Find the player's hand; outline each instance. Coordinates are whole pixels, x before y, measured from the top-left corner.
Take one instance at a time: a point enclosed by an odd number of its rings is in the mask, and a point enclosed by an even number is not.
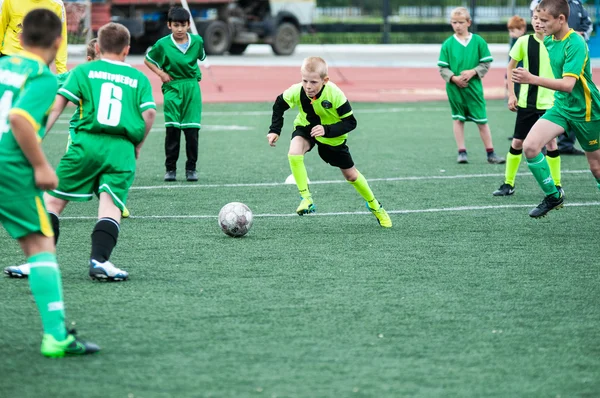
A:
[[[517,110],[517,97],[514,95],[509,95],[508,102],[508,109],[514,112],[518,111]]]
[[[271,132],[267,134],[267,136],[268,142],[270,146],[275,147],[276,145],[276,143],[279,138],[279,134],[273,133]]]
[[[466,81],[463,77],[454,75],[456,76],[452,76],[451,81],[459,87],[462,88],[466,88],[468,85],[468,81]]]
[[[527,70],[521,67],[514,69],[512,73],[512,81],[515,83],[525,84],[529,84],[532,83],[533,78],[532,80],[533,75]]]
[[[141,151],[141,145],[137,145],[135,148],[135,158],[138,159]]]
[[[472,69],[470,70],[466,70],[461,72],[460,77],[467,82],[471,80],[476,74],[476,71]]]
[[[58,178],[53,168],[48,164],[34,169],[34,175],[36,187],[42,190],[50,190],[55,189],[58,185]]]
[[[161,80],[163,83],[167,83],[171,81],[172,79],[170,75],[165,72],[162,72],[160,75]]]
[[[315,137],[324,136],[325,134],[325,130],[323,126],[321,125],[316,125],[318,126],[314,126],[311,130],[311,134],[310,132],[311,137]]]

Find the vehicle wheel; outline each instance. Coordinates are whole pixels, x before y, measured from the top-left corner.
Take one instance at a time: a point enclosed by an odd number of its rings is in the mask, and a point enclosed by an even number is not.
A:
[[[248,46],[248,44],[238,44],[234,43],[233,45],[232,43],[229,49],[229,54],[234,55],[241,55],[244,53]]]
[[[271,46],[273,51],[276,55],[291,55],[294,51],[296,46],[299,42],[300,38],[300,33],[294,24],[288,22],[284,22],[278,26]]]
[[[231,44],[231,38],[227,24],[224,21],[216,20],[208,24],[208,25],[203,33],[204,45],[205,51],[207,55],[221,55],[227,51]]]

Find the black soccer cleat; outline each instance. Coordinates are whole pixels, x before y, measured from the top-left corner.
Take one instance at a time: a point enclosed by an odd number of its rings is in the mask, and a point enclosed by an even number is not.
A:
[[[493,192],[493,196],[508,196],[514,194],[515,190],[515,188],[509,184],[505,183],[501,185],[499,189]]]
[[[550,211],[554,209],[558,210],[563,207],[564,200],[563,195],[559,192],[560,197],[556,198],[552,194],[545,197],[541,203],[537,207],[533,209],[529,213],[530,217],[535,218],[539,218],[543,217]]]
[[[193,170],[186,170],[186,180],[190,182],[194,182],[198,181],[198,176],[197,171]]]
[[[164,181],[173,182],[171,181],[176,181],[176,171],[172,170],[173,171],[167,171],[164,177]]]

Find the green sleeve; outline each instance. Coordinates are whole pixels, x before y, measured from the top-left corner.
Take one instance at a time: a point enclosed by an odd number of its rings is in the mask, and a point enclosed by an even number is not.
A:
[[[164,58],[164,52],[161,47],[161,39],[154,44],[150,50],[146,55],[146,59],[150,62],[154,64],[161,69],[164,64],[165,59]]]
[[[586,60],[588,56],[587,44],[585,43],[584,39],[580,37],[576,37],[575,40],[569,40],[565,47],[565,62],[563,68],[563,76],[570,76],[575,77],[578,79],[582,72]],[[576,33],[571,33],[578,36]]]
[[[479,36],[477,36],[479,41],[479,49],[480,57],[479,62],[481,63],[485,63],[492,62],[493,58],[489,49],[489,47],[487,43],[484,39]]]
[[[78,77],[80,69],[76,68],[70,72],[66,80],[62,86],[58,91],[58,93],[70,101],[77,105],[81,104],[80,103],[81,97],[81,90]]]
[[[289,106],[291,108],[297,107],[300,102],[300,96],[301,84],[295,84],[283,92],[283,98]]]
[[[342,90],[336,87],[336,89],[333,94],[332,103],[333,101],[333,106],[336,110],[340,118],[344,118],[349,116],[353,114],[353,112],[350,104]]]
[[[440,67],[450,68],[448,49],[448,40],[446,40],[442,45],[442,46],[439,58],[437,65]]]
[[[529,39],[529,35],[525,35],[518,38],[518,39],[513,46],[509,53],[509,56],[513,59],[520,62],[521,61],[525,58],[525,52],[526,44],[528,43]]]
[[[41,124],[53,105],[58,84],[55,76],[50,73],[45,73],[34,77],[32,77],[27,80],[19,97],[10,112],[25,116],[38,131]]]
[[[198,36],[199,46],[198,58],[200,61],[204,61],[206,58],[206,54],[204,48],[203,40],[201,36]]]
[[[149,109],[156,109],[156,104],[153,97],[152,92],[152,88],[149,79],[145,75],[140,73],[139,83],[140,95],[140,111],[143,112]]]

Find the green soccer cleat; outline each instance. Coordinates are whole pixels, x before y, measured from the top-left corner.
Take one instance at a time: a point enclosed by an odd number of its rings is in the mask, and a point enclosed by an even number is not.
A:
[[[316,209],[311,198],[305,199],[307,198],[302,198],[301,202],[296,211],[297,214],[301,216],[306,214],[315,213]]]
[[[58,341],[50,334],[44,334],[42,341],[41,350],[42,355],[53,358],[68,356],[93,354],[99,351],[100,347],[93,343],[84,341],[76,337],[76,333],[75,330],[69,330],[66,339],[63,341]]]
[[[380,203],[379,202],[379,207],[376,211],[370,207],[369,208],[368,202],[366,202],[366,206],[376,217],[379,224],[383,227],[387,228],[391,228],[392,226],[392,221],[389,215],[385,209],[384,209]]]

